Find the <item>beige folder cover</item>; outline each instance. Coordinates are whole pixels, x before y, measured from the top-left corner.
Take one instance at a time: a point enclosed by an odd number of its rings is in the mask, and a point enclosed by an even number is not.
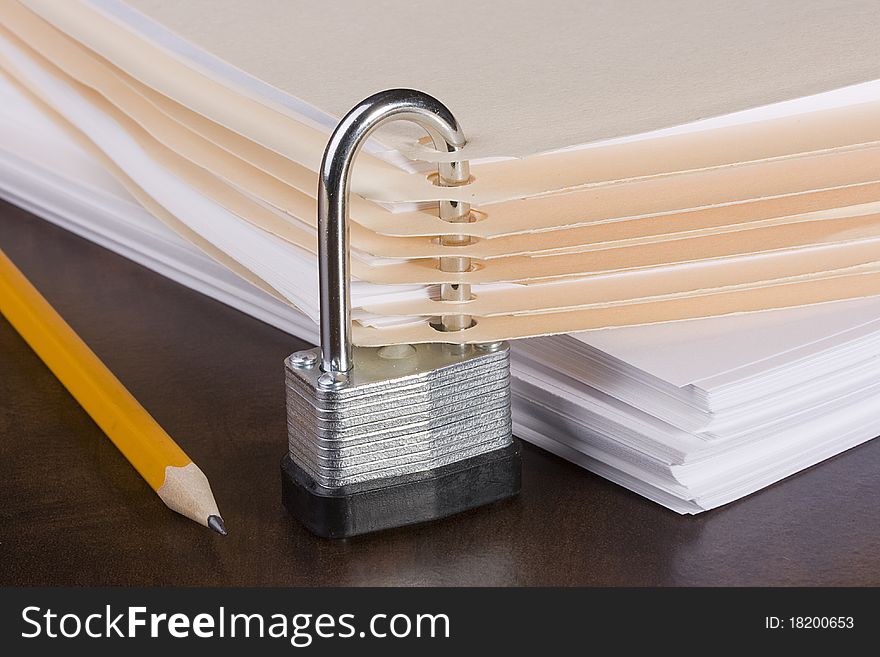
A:
[[[835,2],[824,0],[666,0],[549,0],[541,2],[488,3],[469,0],[403,0],[311,2],[304,0],[261,0],[259,7],[237,0],[130,0],[126,3],[191,42],[257,78],[338,118],[359,99],[386,87],[419,87],[448,103],[471,136],[473,156],[522,156],[679,124],[880,78],[880,52],[876,47],[880,13],[874,0]],[[48,0],[26,0],[43,13],[55,15],[62,4]],[[96,1],[94,7],[114,4]]]
[[[557,39],[557,28],[583,23],[582,30],[603,32],[603,39],[568,44],[572,56],[552,60],[551,73],[561,77],[566,103],[553,103],[552,74],[514,92],[509,88],[520,71],[528,70],[527,52],[517,40],[495,38],[492,47],[503,54],[495,59],[477,49],[475,70],[480,77],[480,94],[473,94],[466,80],[457,93],[443,97],[456,112],[471,106],[475,125],[468,128],[468,117],[460,117],[473,143],[500,134],[508,147],[495,155],[520,155],[592,141],[604,134],[594,113],[607,106],[608,120],[621,127],[611,135],[641,131],[645,119],[661,127],[880,77],[867,26],[877,22],[876,7],[866,0],[833,12],[819,3],[777,3],[771,8],[717,2],[689,3],[679,9],[695,17],[691,32],[679,15],[665,15],[664,3],[649,3],[643,7],[621,3],[595,20],[593,3],[574,3],[563,16],[548,9],[528,43]],[[265,60],[251,71],[285,90],[298,86],[321,97],[343,79],[348,88],[368,83],[372,92],[385,86],[358,67],[355,73],[334,68],[333,57],[369,58],[363,38],[386,54],[393,43],[395,54],[376,75],[400,73],[399,87],[430,50],[431,39],[450,39],[413,30],[420,47],[409,54],[405,42],[371,39],[376,22],[395,20],[360,3],[342,3],[328,23],[325,8],[311,3],[271,3],[256,13],[241,3],[135,3],[187,38],[224,34],[206,47],[246,71],[251,56]],[[306,125],[283,108],[271,106],[230,89],[92,7],[120,3],[26,0],[41,15],[138,79],[188,107],[315,171],[328,131]],[[467,189],[438,191],[419,174],[405,174],[367,154],[355,172],[354,187],[366,197],[382,201],[431,200],[444,196],[486,203],[592,182],[660,174],[656,164],[640,167],[639,144],[605,162],[607,151],[590,168],[593,152],[559,154],[487,167]],[[793,128],[805,142],[797,146],[780,133],[786,147],[767,139],[741,140],[735,130],[720,138],[729,149],[712,148],[711,158],[679,141],[678,155],[659,158],[666,172],[721,165],[823,148],[821,133],[838,142],[840,134]],[[686,80],[691,93],[684,95],[659,77],[629,79],[628,58],[641,52],[646,74],[665,61],[655,52],[670,33],[702,55],[688,58],[691,64],[676,72],[676,80]],[[724,67],[714,68],[714,20],[750,29],[740,35],[749,46],[727,69],[746,59],[754,78],[724,77]],[[619,35],[602,29],[602,20],[643,22],[647,15],[668,27],[669,34],[657,31],[646,41],[628,42],[622,54]],[[834,58],[822,58],[828,35],[816,46],[808,36],[828,24],[847,31],[846,48],[834,50]],[[518,21],[526,10],[520,6],[498,11],[488,4],[481,9],[463,9],[488,30],[495,24],[480,13],[497,14],[496,21]],[[788,15],[785,43],[775,40],[767,15]],[[584,67],[583,50],[607,54],[606,68]],[[292,39],[302,21],[317,21],[326,32]],[[618,107],[621,92],[632,86],[645,96],[623,109]],[[333,48],[288,52],[316,40],[325,43],[336,34]],[[296,65],[324,50],[330,50],[328,62],[310,62],[303,72]],[[519,150],[518,140],[545,140],[547,148]],[[789,56],[769,62],[760,58],[784,46]],[[439,73],[430,54],[431,65],[421,71],[422,78],[434,80]],[[268,53],[279,25],[284,25],[279,51]],[[359,98],[358,94],[334,99],[347,109]],[[402,21],[414,5],[402,2],[395,15]],[[474,75],[470,68],[456,67],[450,77]],[[851,66],[834,65],[852,51]],[[572,172],[585,168],[586,177],[571,180]],[[792,60],[792,43],[805,49]],[[285,75],[286,84],[272,78],[272,67],[276,76]],[[739,33],[724,31],[731,43]],[[715,96],[708,92],[716,86],[724,87]],[[553,146],[562,134],[568,142]],[[703,100],[688,104],[690,94]],[[412,27],[401,21],[401,32]],[[804,32],[793,32],[793,21]],[[237,35],[225,39],[227,29]],[[730,149],[730,157],[717,155]]]
[[[779,61],[768,69],[792,74],[787,89],[771,89],[768,70],[755,68],[751,86],[736,79],[719,99],[725,109],[707,110],[706,100],[673,104],[667,82],[646,82],[643,91],[655,103],[595,124],[581,116],[558,116],[551,95],[517,97],[535,105],[513,108],[504,83],[486,85],[485,95],[499,106],[492,129],[477,120],[470,154],[523,157],[475,163],[473,183],[451,191],[433,186],[424,164],[402,169],[376,153],[360,155],[352,200],[353,275],[359,280],[389,286],[457,282],[475,285],[475,299],[459,306],[429,298],[369,302],[357,314],[376,325],[355,327],[360,344],[431,341],[473,342],[702,317],[834,301],[880,293],[880,100],[747,124],[542,154],[538,153],[702,118],[694,112],[723,113],[871,79],[877,64],[861,30],[873,19],[867,3],[855,2],[826,20],[853,32],[849,45],[860,64],[844,72],[825,60],[808,71],[795,71]],[[269,102],[251,89],[234,88],[159,43],[132,32],[115,1],[0,0],[0,67],[35,98],[36,103],[106,165],[150,212],[223,264],[276,297],[285,299],[269,277],[228,256],[161,206],[71,122],[55,88],[60,84],[97,116],[118,126],[147,157],[192,190],[256,229],[289,244],[307,257],[316,251],[316,170],[328,128]],[[213,53],[272,84],[274,63],[252,60],[236,44],[212,41],[240,11],[224,0],[210,5],[220,18],[213,24],[206,4],[133,0],[132,4]],[[250,28],[267,30],[269,44],[276,38],[267,20],[307,16],[330,36],[352,27],[336,11],[348,11],[348,19],[366,15],[360,5],[343,3],[334,11],[294,3],[268,3]],[[700,40],[712,33],[710,22],[725,17],[750,29],[743,41],[763,54],[777,52],[767,30],[751,24],[749,4],[734,11],[721,2],[684,3]],[[313,67],[278,88],[325,109],[333,106],[332,89],[314,90],[316,76],[335,72],[333,55],[326,68]],[[454,227],[439,220],[425,203],[447,196],[475,202],[474,222]],[[479,49],[489,81],[528,63],[500,42],[494,52],[504,63]],[[457,311],[475,316],[476,326],[456,334],[438,334],[425,320]],[[435,257],[451,254],[476,258],[472,271],[458,274],[440,272]],[[546,112],[545,124],[516,143],[509,136],[529,112]],[[797,25],[809,35],[824,14],[818,2],[801,3]],[[621,86],[642,80],[626,64],[632,54],[610,48]],[[385,136],[405,152],[432,159],[410,131]],[[621,4],[607,21],[635,20],[634,10],[656,12],[659,4]],[[434,35],[422,35],[395,71],[419,61]],[[441,247],[436,236],[457,232],[473,236],[466,247]],[[575,47],[557,74],[571,85],[579,68]],[[609,86],[598,85],[594,107],[617,108]],[[714,52],[687,70],[696,83],[705,79]],[[686,26],[658,15],[658,22],[688,40]],[[583,86],[573,85],[572,107],[588,107]],[[423,203],[423,210],[394,212],[399,201]],[[516,8],[497,17],[500,25],[531,10]],[[462,10],[476,20],[485,19],[479,8]],[[473,103],[471,96],[452,94],[452,102]],[[645,70],[655,73],[666,64],[645,62]],[[383,31],[365,18],[362,29]],[[578,4],[571,15],[580,19],[586,10]],[[781,2],[772,12],[794,9]],[[459,72],[465,89],[470,71]]]

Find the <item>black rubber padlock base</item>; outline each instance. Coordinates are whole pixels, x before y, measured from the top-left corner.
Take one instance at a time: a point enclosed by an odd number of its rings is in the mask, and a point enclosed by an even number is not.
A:
[[[287,455],[281,460],[282,500],[287,510],[315,535],[330,538],[344,538],[439,519],[517,495],[521,486],[520,442],[515,438],[510,446],[437,468],[407,475],[390,477],[338,488],[327,488],[317,483]]]

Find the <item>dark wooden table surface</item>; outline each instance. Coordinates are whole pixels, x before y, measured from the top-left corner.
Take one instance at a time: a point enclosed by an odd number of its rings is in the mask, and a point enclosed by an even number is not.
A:
[[[525,445],[521,497],[432,524],[343,541],[315,539],[287,515],[280,503],[279,461],[286,444],[282,360],[302,342],[0,201],[0,246],[209,476],[231,535],[224,538],[169,512],[6,321],[0,317],[0,585],[681,585],[880,584],[880,441],[873,441],[736,503],[696,517],[681,517],[537,448]]]

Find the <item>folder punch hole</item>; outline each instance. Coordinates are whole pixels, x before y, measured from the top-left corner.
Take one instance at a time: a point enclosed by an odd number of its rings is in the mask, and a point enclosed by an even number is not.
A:
[[[317,536],[343,538],[437,519],[514,496],[519,492],[521,482],[520,447],[512,432],[509,345],[505,342],[470,345],[435,343],[362,348],[352,345],[348,221],[349,181],[355,158],[371,132],[394,120],[408,120],[426,129],[436,149],[453,155],[465,145],[465,136],[451,112],[435,98],[418,91],[399,89],[382,91],[362,101],[341,120],[329,139],[319,171],[318,212],[321,347],[294,353],[285,360],[286,402],[289,450],[282,460],[282,500],[289,512]],[[438,163],[437,184],[457,187],[471,180],[467,160]],[[452,224],[470,221],[470,205],[457,201],[439,201],[439,217]],[[448,314],[435,319],[439,332],[464,331],[475,323],[470,315]],[[441,300],[459,303],[472,299],[470,284],[441,284]],[[437,267],[444,272],[467,272],[473,267],[469,257],[440,256]],[[440,243],[450,246],[470,244],[468,236],[445,235]]]

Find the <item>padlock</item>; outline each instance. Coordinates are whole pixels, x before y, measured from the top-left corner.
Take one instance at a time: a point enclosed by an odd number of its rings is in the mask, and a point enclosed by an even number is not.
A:
[[[324,537],[345,537],[437,519],[518,494],[521,480],[519,442],[512,436],[509,349],[506,342],[471,345],[436,343],[371,348],[352,346],[351,325],[348,223],[348,189],[353,161],[368,136],[381,125],[403,118],[424,127],[437,149],[456,154],[466,142],[453,114],[435,98],[418,91],[400,89],[381,92],[362,101],[343,118],[328,141],[319,173],[318,218],[321,347],[292,354],[285,362],[289,450],[282,461],[282,494],[284,506],[312,532]],[[437,183],[442,186],[462,185],[471,180],[465,159],[439,164]],[[440,217],[453,223],[469,221],[470,205],[454,201],[440,201]],[[466,330],[474,322],[469,315],[453,314],[438,317],[433,325],[439,332]],[[459,304],[470,298],[470,286],[454,283],[441,284],[441,298]],[[469,270],[470,259],[453,255],[440,258],[439,268],[445,272]],[[467,236],[446,235],[440,241],[452,247],[469,243]]]

